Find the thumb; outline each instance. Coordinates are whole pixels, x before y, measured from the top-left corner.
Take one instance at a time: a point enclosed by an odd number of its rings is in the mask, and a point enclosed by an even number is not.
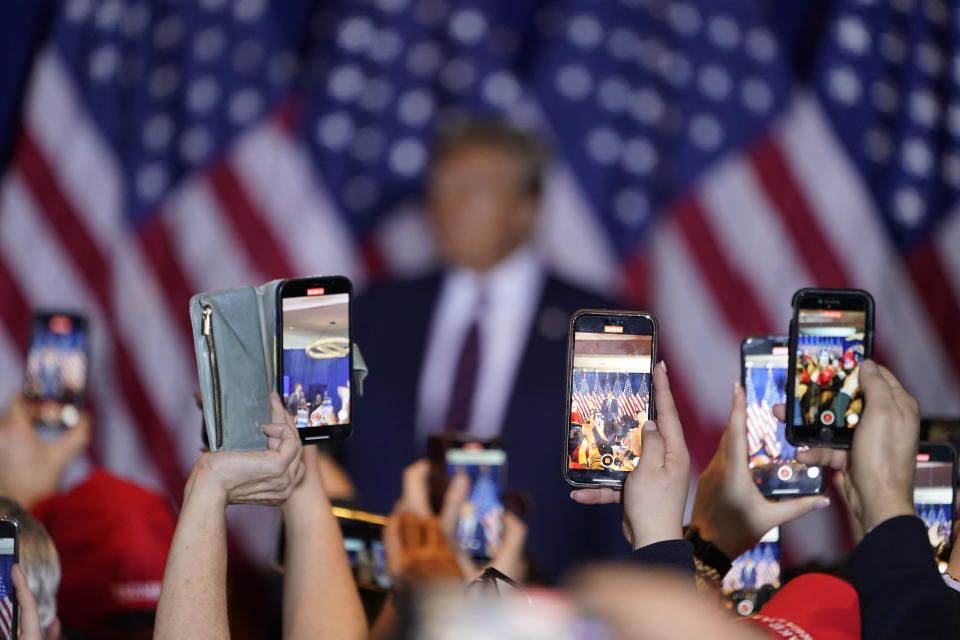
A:
[[[832,503],[828,496],[810,496],[780,501],[768,501],[766,508],[770,521],[768,529],[781,525],[801,517],[815,510],[824,509]]]
[[[661,469],[664,465],[665,451],[666,445],[663,436],[661,435],[655,422],[648,420],[643,424],[641,434],[641,453],[637,468],[652,469]]]
[[[271,423],[286,423],[289,421],[290,417],[283,405],[282,401],[276,391],[272,391],[269,397],[271,417]]]
[[[445,493],[439,518],[440,525],[444,533],[448,538],[453,537],[462,505],[467,500],[471,486],[470,477],[465,473],[458,471],[450,481]]]

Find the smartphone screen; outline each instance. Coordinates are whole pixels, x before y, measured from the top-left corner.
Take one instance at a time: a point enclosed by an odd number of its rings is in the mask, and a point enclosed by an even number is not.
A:
[[[361,588],[375,590],[385,590],[390,588],[391,582],[387,567],[385,551],[382,539],[383,527],[387,518],[373,514],[341,510],[349,515],[337,515],[343,536],[345,550],[357,584]]]
[[[445,455],[446,475],[449,480],[461,472],[469,477],[471,486],[467,500],[460,507],[456,529],[456,537],[462,548],[476,559],[488,559],[494,557],[502,542],[504,508],[502,502],[506,468],[506,452],[498,446],[491,447],[481,442],[464,442],[448,448]]]
[[[12,566],[18,561],[19,527],[14,521],[3,519],[0,523],[0,640],[12,640],[16,638],[18,633],[19,610],[11,574]]]
[[[23,391],[31,417],[35,422],[52,427],[71,427],[76,425],[79,418],[79,410],[83,406],[87,385],[89,345],[86,320],[80,316],[62,313],[38,313],[33,315],[31,326],[31,338],[27,356]]]
[[[277,320],[279,361],[278,374],[278,391],[289,414],[293,416],[303,441],[346,438],[351,434],[352,412],[351,377],[352,367],[352,353],[350,327],[350,307],[351,285],[345,277],[290,279],[278,287],[279,311]]]
[[[769,587],[767,597],[780,587],[781,577],[779,527],[775,527],[765,534],[756,545],[733,560],[731,568],[724,577],[722,584],[722,592],[735,609],[742,615],[749,615],[762,606],[758,598],[765,587]]]
[[[949,445],[943,444],[921,443],[917,457],[914,499],[917,516],[922,519],[927,530],[929,542],[941,573],[946,571],[952,547],[951,536],[954,520],[954,507],[955,501],[954,486],[956,474],[956,451]]]
[[[794,299],[795,357],[792,373],[792,433],[794,442],[816,442],[820,444],[847,447],[852,439],[852,430],[858,423],[863,410],[863,399],[859,385],[859,366],[864,357],[872,357],[873,303],[868,293],[857,291],[800,290]]]
[[[653,415],[651,404],[651,377],[655,356],[656,321],[647,314],[590,311],[577,313],[572,320],[568,362],[568,412],[569,418],[564,466],[565,478],[572,486],[621,485],[627,474],[635,468],[642,448],[641,425]]]
[[[758,488],[766,496],[815,495],[824,490],[824,475],[819,467],[808,467],[794,460],[797,450],[786,438],[785,424],[773,417],[772,406],[787,401],[785,392],[788,363],[788,336],[755,336],[745,339],[741,346],[742,368],[742,384],[746,392],[747,414],[748,464]]]

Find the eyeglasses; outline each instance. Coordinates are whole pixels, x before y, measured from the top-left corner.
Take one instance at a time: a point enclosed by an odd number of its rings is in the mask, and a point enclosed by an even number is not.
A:
[[[479,591],[485,594],[491,591],[499,598],[501,596],[498,581],[502,581],[503,583],[519,592],[526,600],[528,604],[532,604],[532,600],[519,583],[497,569],[493,567],[487,567],[480,575],[469,583],[466,588],[468,593],[473,589],[479,585],[481,587]]]

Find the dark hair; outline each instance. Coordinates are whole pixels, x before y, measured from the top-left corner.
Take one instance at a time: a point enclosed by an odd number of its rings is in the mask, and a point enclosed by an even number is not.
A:
[[[465,148],[478,146],[495,148],[506,152],[514,156],[522,167],[521,187],[524,193],[535,198],[539,197],[543,188],[544,173],[549,162],[549,154],[542,140],[535,134],[505,121],[494,119],[466,119],[438,128],[432,151],[432,162],[435,167],[446,158]]]

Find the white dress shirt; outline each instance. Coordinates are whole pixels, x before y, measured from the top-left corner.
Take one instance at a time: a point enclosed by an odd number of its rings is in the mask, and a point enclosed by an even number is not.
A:
[[[479,437],[493,437],[500,434],[518,370],[539,304],[545,277],[543,268],[531,249],[523,246],[484,274],[460,267],[447,273],[441,285],[440,294],[432,315],[418,394],[417,434],[420,439],[443,430],[463,343],[474,318],[478,318],[479,358],[476,386],[467,431]]]

